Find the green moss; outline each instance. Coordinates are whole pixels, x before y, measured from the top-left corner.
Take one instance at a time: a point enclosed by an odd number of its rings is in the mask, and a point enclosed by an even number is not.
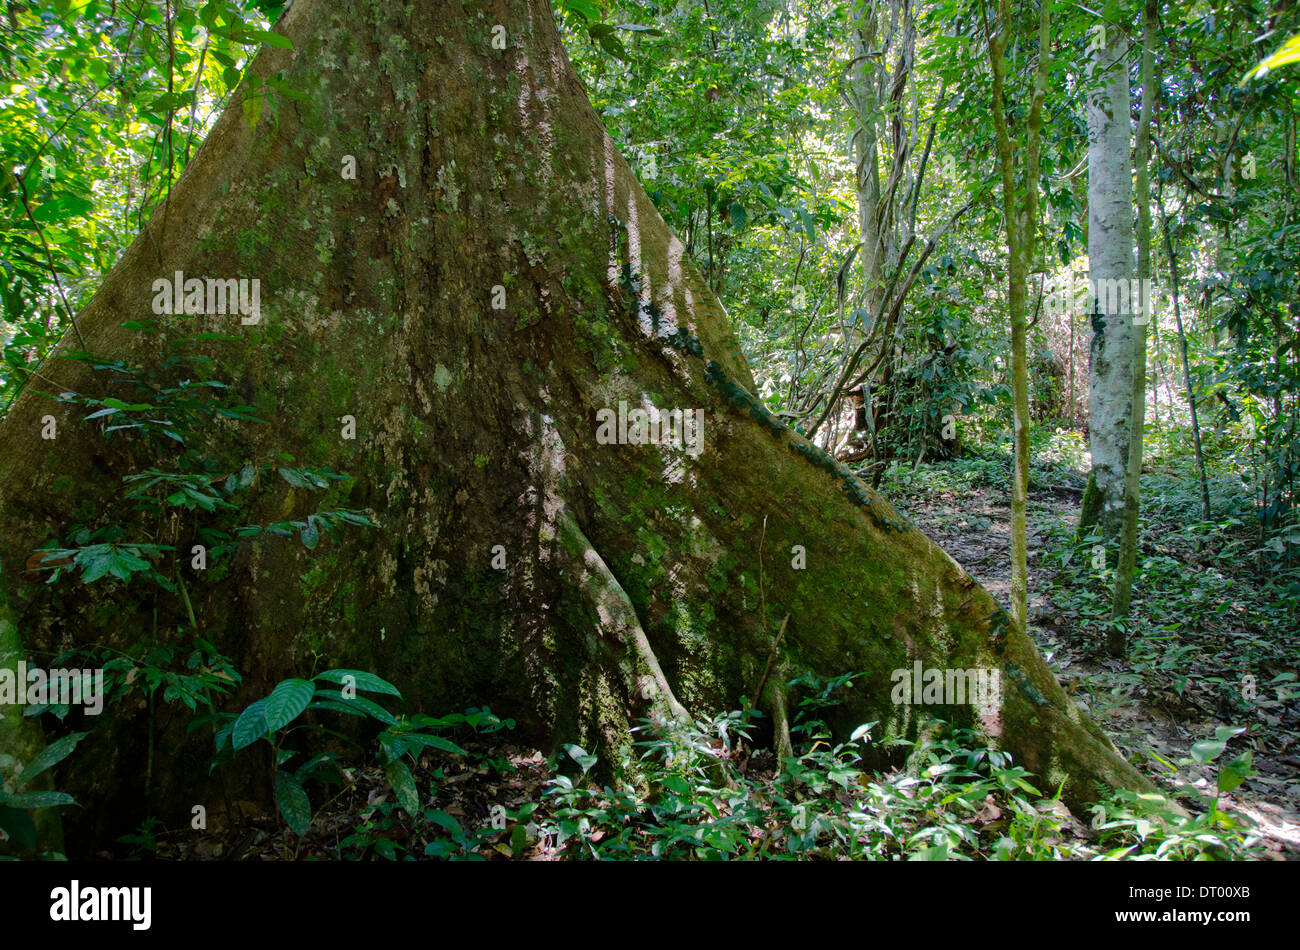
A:
[[[268,342],[272,344],[277,344],[284,338],[286,329],[282,320],[275,316],[269,315],[264,311],[262,315],[261,321],[265,328],[265,337]]]
[[[539,308],[528,306],[521,309],[519,316],[515,324],[515,330],[523,330],[535,325],[541,321],[543,315]]]
[[[739,562],[737,558],[731,555],[723,555],[713,567],[706,577],[706,582],[712,591],[717,594],[723,594],[731,585],[731,573],[738,566]]]
[[[236,237],[236,251],[241,259],[247,261],[255,260],[271,250],[271,240],[263,224],[242,230]]]
[[[253,397],[252,404],[255,416],[262,419],[273,419],[279,410],[279,396],[269,388],[259,387]]]
[[[1038,706],[1048,705],[1048,700],[1028,678],[1018,664],[1007,660],[1004,665],[1008,678],[1014,683],[1020,691]]]

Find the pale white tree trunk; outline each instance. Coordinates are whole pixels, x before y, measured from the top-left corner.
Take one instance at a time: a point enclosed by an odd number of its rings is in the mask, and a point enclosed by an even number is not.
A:
[[[1152,322],[1147,300],[1143,298],[1143,318],[1134,322],[1131,430],[1130,435],[1121,541],[1113,598],[1113,618],[1128,617],[1135,571],[1138,542],[1138,524],[1145,415],[1147,323]],[[1151,224],[1149,174],[1150,131],[1155,103],[1154,41],[1158,18],[1157,0],[1145,0],[1143,21],[1142,102],[1136,149],[1136,180],[1138,211],[1138,276],[1143,287],[1149,287],[1151,276]],[[1112,655],[1122,656],[1126,649],[1126,630],[1121,624],[1112,624],[1108,636],[1108,648]]]
[[[1106,25],[1104,44],[1095,44],[1089,72],[1101,82],[1088,99],[1089,150],[1088,161],[1090,320],[1091,324],[1089,424],[1092,476],[1081,519],[1081,529],[1099,523],[1103,537],[1117,537],[1122,522],[1125,478],[1131,422],[1134,341],[1133,312],[1133,205],[1130,154],[1131,127],[1126,39],[1116,28]]]

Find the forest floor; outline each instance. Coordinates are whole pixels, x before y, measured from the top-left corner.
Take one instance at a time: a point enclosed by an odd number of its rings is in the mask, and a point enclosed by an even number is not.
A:
[[[1028,509],[1030,632],[1065,688],[1100,723],[1127,757],[1169,791],[1214,793],[1219,764],[1195,765],[1188,756],[1193,744],[1214,739],[1216,727],[1245,727],[1245,734],[1232,739],[1224,760],[1251,749],[1254,771],[1243,784],[1220,797],[1220,807],[1257,827],[1271,858],[1300,858],[1300,694],[1297,690],[1298,625],[1262,582],[1248,551],[1251,539],[1225,534],[1205,544],[1206,527],[1186,516],[1186,488],[1156,476],[1144,489],[1143,571],[1134,587],[1134,626],[1126,659],[1113,660],[1101,649],[1109,606],[1106,571],[1096,572],[1086,553],[1070,553],[1084,480],[1076,466],[1034,463]],[[469,757],[426,750],[413,770],[421,788],[432,788],[431,808],[414,821],[398,806],[382,769],[372,763],[347,768],[337,794],[316,809],[308,836],[299,839],[266,804],[235,800],[231,816],[216,812],[208,833],[141,829],[143,834],[120,840],[159,858],[260,860],[400,858],[426,855],[498,859],[556,860],[563,856],[552,837],[525,830],[523,813],[535,807],[534,820],[555,819],[546,795],[556,776],[553,760],[502,732],[460,740]],[[892,470],[882,487],[886,496],[1008,607],[1010,511],[1006,495],[1007,459],[974,459]],[[758,778],[776,774],[771,754],[757,751],[741,769]],[[990,805],[972,818],[978,833],[996,837],[998,808]],[[1089,830],[1066,812],[1061,834],[1078,842],[1090,838]],[[597,843],[608,831],[597,828],[590,837]],[[507,828],[501,808],[512,815]]]
[[[1130,638],[1130,656],[1118,661],[1105,654],[1103,619],[1110,603],[1104,580],[1089,583],[1080,556],[1073,571],[1064,569],[1061,556],[1078,521],[1084,476],[1057,465],[1033,470],[1027,512],[1030,633],[1065,688],[1100,723],[1124,754],[1161,785],[1172,790],[1188,786],[1213,795],[1217,766],[1191,764],[1187,757],[1193,743],[1214,739],[1216,726],[1246,726],[1245,734],[1231,742],[1233,752],[1252,749],[1255,774],[1220,800],[1220,806],[1256,823],[1274,855],[1300,858],[1300,705],[1295,676],[1300,655],[1294,623],[1280,623],[1256,577],[1237,558],[1229,574],[1230,552],[1197,550],[1174,511],[1162,510],[1161,483],[1144,488],[1144,505],[1151,496],[1153,513],[1144,530],[1143,558],[1153,569],[1134,584],[1134,612],[1141,629]],[[1009,609],[1010,605],[1010,506],[1002,466],[968,466],[959,463],[894,474],[882,487],[887,497]]]

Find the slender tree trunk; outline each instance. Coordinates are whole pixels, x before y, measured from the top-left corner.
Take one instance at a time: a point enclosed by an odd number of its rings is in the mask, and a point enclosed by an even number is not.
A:
[[[775,667],[831,675],[865,670],[831,724],[839,731],[875,719],[885,735],[916,736],[928,710],[891,699],[898,669],[997,669],[1004,687],[991,704],[955,704],[940,713],[1005,749],[1075,808],[1097,797],[1097,785],[1151,788],[1063,691],[1028,636],[964,570],[841,465],[765,414],[725,313],[600,124],[568,62],[546,0],[390,3],[375,0],[296,0],[277,26],[295,48],[262,50],[250,68],[308,93],[248,127],[237,94],[172,191],[168,229],[138,237],[77,319],[94,353],[149,364],[165,340],[204,331],[231,338],[204,344],[233,388],[264,422],[216,433],[212,463],[223,472],[281,453],[352,475],[340,499],[371,512],[380,529],[347,533],[310,551],[284,538],[240,547],[219,573],[194,571],[186,586],[202,632],[246,674],[234,706],[265,695],[270,684],[319,663],[369,669],[394,679],[411,708],[439,712],[487,703],[545,746],[575,740],[614,764],[632,745],[631,722],[729,709],[755,689],[773,649],[769,634],[789,614]],[[123,519],[120,477],[167,458],[144,458],[74,408],[25,390],[0,426],[0,559],[8,571],[79,521],[97,526]],[[170,594],[103,584],[24,584],[13,592],[30,651],[95,642],[131,650],[157,608],[160,644],[181,644],[191,632],[186,610]],[[103,803],[141,791],[146,731],[135,710],[118,705],[65,770],[87,837],[100,840],[123,832]],[[160,332],[144,335],[121,324],[151,317],[155,283],[180,271],[189,278],[261,278],[261,317],[251,326],[228,314],[161,319]],[[178,827],[211,789],[203,767],[211,741],[175,727],[158,732],[159,817]],[[646,439],[635,424],[614,439],[607,423],[622,403],[633,410],[699,412],[696,437]],[[127,395],[132,391],[64,355],[77,344],[66,338],[42,368],[52,390]],[[270,484],[248,502],[245,524],[305,516],[313,501]],[[769,713],[780,718],[786,681],[773,677],[763,688]],[[57,439],[40,438],[44,415],[55,416]],[[355,157],[357,177],[339,174]]]
[[[1005,49],[1012,24],[1009,0],[1000,0],[998,31],[989,33],[989,51],[993,83],[993,114],[1003,185],[1003,210],[1008,247],[1008,299],[1012,337],[1012,372],[1014,435],[1014,459],[1012,485],[1011,566],[1012,615],[1022,627],[1027,623],[1027,548],[1026,515],[1028,480],[1030,422],[1027,369],[1026,320],[1027,279],[1034,252],[1038,223],[1038,183],[1042,109],[1050,57],[1050,3],[1041,2],[1038,38],[1038,62],[1031,105],[1025,132],[1025,195],[1018,195],[1015,188],[1015,144],[1006,121],[1005,74]]]
[[[1126,618],[1129,614],[1132,587],[1136,565],[1145,411],[1147,326],[1153,317],[1154,295],[1151,291],[1151,223],[1149,173],[1150,153],[1150,128],[1153,116],[1155,88],[1154,65],[1154,44],[1157,25],[1157,0],[1146,0],[1144,7],[1142,73],[1142,99],[1136,151],[1136,193],[1138,209],[1138,274],[1141,317],[1133,317],[1134,342],[1133,371],[1131,394],[1132,409],[1124,499],[1124,514],[1112,606],[1112,619]],[[1122,656],[1126,649],[1126,631],[1120,623],[1111,623],[1108,635],[1108,649],[1112,656]]]
[[[1208,482],[1205,468],[1196,399],[1191,377],[1187,340],[1181,316],[1180,289],[1180,278],[1177,259],[1167,213],[1162,200],[1159,208],[1162,221],[1162,230],[1168,257],[1175,322],[1179,346],[1179,353],[1189,408],[1194,450],[1200,493],[1202,520],[1209,522],[1211,515]]]
[[[1089,138],[1088,168],[1090,317],[1092,325],[1089,372],[1089,428],[1092,468],[1081,511],[1080,534],[1099,526],[1103,539],[1117,539],[1122,525],[1125,480],[1132,413],[1137,410],[1131,405],[1133,360],[1132,294],[1133,248],[1129,92],[1126,39],[1117,27],[1103,22],[1105,37],[1098,36],[1089,72],[1102,83],[1088,98]]]
[[[853,57],[847,98],[852,118],[852,141],[861,249],[859,253],[863,284],[859,303],[874,323],[882,320],[888,287],[899,277],[900,256],[911,227],[906,205],[917,185],[908,172],[913,143],[918,134],[914,124],[907,137],[901,134],[906,89],[910,78],[915,44],[915,25],[910,0],[857,0],[854,6]],[[862,338],[858,324],[845,337],[845,363],[850,360]],[[882,192],[880,160],[882,139],[890,142],[888,177]],[[887,380],[871,387],[869,379],[857,390],[865,401],[873,390],[888,400]],[[894,415],[888,408],[880,415],[880,429],[887,429]],[[875,421],[869,433],[874,447],[881,444]],[[881,345],[892,350],[896,337],[881,340]],[[867,415],[874,410],[868,403]]]
[[[1153,431],[1158,433],[1160,428],[1160,388],[1162,364],[1158,331],[1158,320],[1153,319],[1150,325],[1152,358],[1148,362],[1150,373],[1150,383],[1153,401]],[[1152,271],[1158,270],[1158,265],[1154,265]]]

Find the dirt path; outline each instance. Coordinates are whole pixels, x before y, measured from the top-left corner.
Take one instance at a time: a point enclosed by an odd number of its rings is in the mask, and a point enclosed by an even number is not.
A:
[[[1214,766],[1177,768],[1176,775],[1159,760],[1175,765],[1197,741],[1213,738],[1216,725],[1248,725],[1256,774],[1219,803],[1256,823],[1272,853],[1277,857],[1300,858],[1300,710],[1295,702],[1243,721],[1240,713],[1226,716],[1214,707],[1209,688],[1172,690],[1160,670],[1133,670],[1134,664],[1105,657],[1093,643],[1083,642],[1075,630],[1077,624],[1061,610],[1051,595],[1056,568],[1049,536],[1052,529],[1077,524],[1081,493],[1071,488],[1030,491],[1027,515],[1030,631],[1063,685],[1104,728],[1128,758],[1163,785],[1187,784],[1212,793],[1217,777]],[[961,491],[889,492],[914,522],[987,588],[1006,607],[1010,607],[1010,506],[1003,491],[978,485]]]

